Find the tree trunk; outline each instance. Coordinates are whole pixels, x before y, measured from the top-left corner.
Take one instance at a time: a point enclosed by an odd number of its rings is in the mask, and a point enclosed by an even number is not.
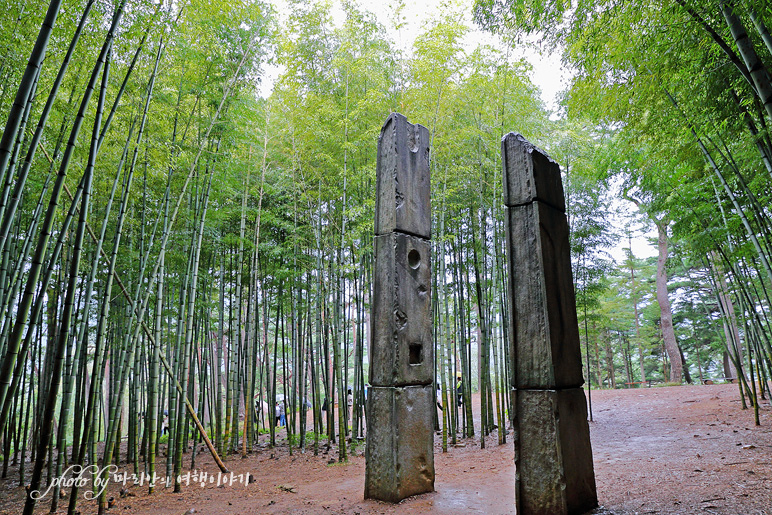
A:
[[[772,120],[772,82],[768,71],[758,56],[750,39],[739,17],[737,16],[729,2],[721,1],[720,3],[722,12],[739,52],[749,71],[760,100],[769,116]]]
[[[749,14],[752,21],[762,39],[763,40],[768,51],[772,54],[772,36],[763,21],[763,20],[753,8],[749,8]]]
[[[0,177],[4,176],[10,157],[12,147],[16,139],[23,113],[25,109],[41,65],[46,53],[46,48],[54,27],[62,1],[54,0],[50,3],[23,76],[3,132],[3,136],[0,142]]]
[[[711,255],[716,283],[717,288],[716,295],[723,311],[722,323],[726,340],[726,347],[735,357],[742,364],[744,354],[739,334],[736,315],[733,303],[731,299],[725,277],[719,270],[716,264],[719,258],[715,254]],[[727,378],[734,379],[738,377],[737,369],[732,360],[727,360],[727,364],[725,372]]]
[[[679,346],[680,361],[682,365],[683,375],[685,379],[688,384],[692,384],[693,382],[691,375],[689,371],[683,351]]]
[[[612,347],[611,338],[611,334],[607,332],[604,339],[605,346],[605,350],[606,364],[609,380],[609,384],[610,388],[615,389],[616,387],[616,380],[614,362],[614,357]]]
[[[656,283],[657,299],[660,306],[661,328],[664,343],[670,364],[669,382],[681,384],[682,380],[682,365],[680,353],[675,337],[673,327],[672,314],[668,297],[666,264],[668,251],[667,238],[667,223],[664,219],[656,222],[658,233],[658,251]]]
[[[643,344],[640,333],[640,321],[638,305],[638,295],[635,293],[636,281],[634,270],[634,257],[632,253],[632,247],[630,242],[630,261],[631,283],[631,290],[633,293],[633,300],[636,343],[637,343],[640,373],[640,381],[646,381],[646,379]]]

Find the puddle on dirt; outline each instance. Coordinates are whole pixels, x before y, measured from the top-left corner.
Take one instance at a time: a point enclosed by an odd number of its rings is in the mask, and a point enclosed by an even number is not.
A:
[[[485,496],[476,491],[472,491],[468,489],[443,488],[437,490],[433,502],[433,507],[439,513],[488,513],[489,506]],[[511,503],[514,507],[514,495]],[[515,512],[513,507],[512,513]]]

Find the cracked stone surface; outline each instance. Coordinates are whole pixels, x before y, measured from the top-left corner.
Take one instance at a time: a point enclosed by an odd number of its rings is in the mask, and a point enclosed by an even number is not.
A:
[[[428,129],[418,124],[410,124],[404,116],[398,113],[392,113],[384,124],[379,137],[377,160],[377,184],[375,226],[375,234],[380,235],[395,231],[411,234],[428,239],[431,234],[429,159],[429,148],[430,138]]]
[[[585,397],[582,388],[560,390],[530,390],[518,389],[513,392],[516,405],[515,438],[516,498],[518,513],[548,515],[582,513],[597,506],[597,499]]]
[[[433,428],[435,405],[435,393],[433,383],[434,365],[431,308],[431,283],[429,133],[425,127],[408,123],[403,115],[393,112],[384,123],[378,143],[375,230],[375,266],[371,324],[372,330],[369,377],[371,385],[367,402],[367,421],[365,498],[396,502],[413,495],[432,492],[434,488]]]
[[[433,426],[434,390],[432,385],[399,387],[370,387],[368,395],[368,434],[366,444],[365,498],[372,498],[392,502],[397,502],[409,496],[433,491],[435,478],[433,449],[434,439]]]
[[[515,484],[515,502],[518,515],[569,515],[583,513],[598,506],[585,397],[582,389],[583,379],[575,297],[570,258],[569,232],[559,166],[545,154],[518,134],[510,133],[502,139],[504,200],[506,205],[508,286],[509,292],[509,324],[512,395],[515,413],[513,417],[516,479]]]
[[[432,383],[434,363],[431,318],[431,254],[429,242],[418,237],[397,233],[375,236],[375,253],[376,259],[374,289],[372,308],[372,338],[370,365],[370,385],[377,386],[427,385]]]
[[[506,208],[508,225],[507,246],[510,261],[509,288],[513,323],[509,324],[510,341],[518,344],[509,347],[515,369],[510,379],[514,388],[570,388],[582,386],[583,380],[575,297],[570,260],[570,249],[568,237],[568,225],[564,214],[542,202],[535,201],[525,205]]]

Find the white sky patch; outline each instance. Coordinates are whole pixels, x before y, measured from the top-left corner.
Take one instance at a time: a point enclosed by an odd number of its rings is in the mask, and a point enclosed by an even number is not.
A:
[[[644,224],[636,223],[631,224],[631,241],[629,241],[623,230],[626,222],[633,218],[642,219],[636,206],[632,202],[622,199],[616,198],[612,201],[618,213],[612,216],[611,224],[621,234],[616,246],[609,249],[609,253],[619,265],[626,260],[626,249],[631,248],[635,258],[640,259],[656,256],[658,252],[656,245],[657,232],[652,223],[648,221]],[[654,239],[655,245],[649,242]]]

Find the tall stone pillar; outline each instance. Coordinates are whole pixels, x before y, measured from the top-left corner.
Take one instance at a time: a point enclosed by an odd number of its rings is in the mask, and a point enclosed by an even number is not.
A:
[[[570,259],[569,232],[559,165],[518,134],[510,133],[502,139],[502,155],[504,172],[504,197],[507,219],[507,245],[510,307],[509,314],[509,336],[512,368],[511,381],[514,410],[515,466],[516,470],[515,495],[517,515],[563,515],[583,513],[597,506],[597,499],[583,382],[578,325]]]
[[[385,122],[379,138],[377,160],[377,190],[375,216],[375,268],[371,326],[372,330],[369,377],[366,452],[365,498],[397,502],[409,496],[434,491],[433,420],[435,396],[433,388],[433,356],[431,308],[429,133],[425,126],[409,124],[403,115],[393,112]]]

